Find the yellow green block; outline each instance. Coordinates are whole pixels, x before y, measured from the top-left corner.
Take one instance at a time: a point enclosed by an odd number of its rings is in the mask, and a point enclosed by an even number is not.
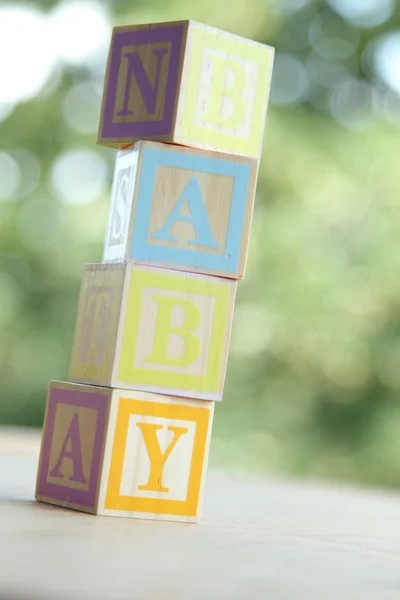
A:
[[[164,269],[137,266],[126,264],[111,264],[86,265],[80,294],[69,378],[75,383],[85,383],[212,400],[222,400],[234,304],[237,283],[233,280]]]

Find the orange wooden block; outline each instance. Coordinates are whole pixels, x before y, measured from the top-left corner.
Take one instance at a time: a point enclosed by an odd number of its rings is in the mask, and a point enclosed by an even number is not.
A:
[[[48,393],[36,487],[36,500],[100,515],[194,522],[199,521],[208,458],[214,403],[132,391],[51,381]]]

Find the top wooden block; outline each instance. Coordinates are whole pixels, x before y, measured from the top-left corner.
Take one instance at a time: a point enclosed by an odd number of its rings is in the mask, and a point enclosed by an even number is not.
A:
[[[260,156],[262,145],[275,48],[192,21],[183,21],[124,26],[113,28],[105,80],[97,143],[121,149],[139,140],[163,141],[210,150],[216,150],[256,158]]]

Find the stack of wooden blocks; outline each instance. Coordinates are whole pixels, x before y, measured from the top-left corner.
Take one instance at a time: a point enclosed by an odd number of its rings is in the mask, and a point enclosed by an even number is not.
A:
[[[117,148],[111,203],[102,263],[84,266],[68,383],[50,381],[45,415],[36,491],[37,500],[102,515],[198,522],[200,514],[215,402],[222,400],[237,282],[244,277],[260,155],[262,145],[274,55],[274,48],[191,21],[114,27],[108,59],[97,143]]]

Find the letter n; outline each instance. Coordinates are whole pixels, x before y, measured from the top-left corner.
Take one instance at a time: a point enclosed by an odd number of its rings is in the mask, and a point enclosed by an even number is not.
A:
[[[242,96],[247,84],[247,78],[246,73],[242,66],[237,62],[215,55],[209,56],[213,65],[212,83],[210,91],[210,96],[207,110],[207,114],[203,115],[203,120],[208,123],[231,128],[239,127],[243,122],[246,116],[246,104]],[[225,98],[229,99],[232,108],[230,116],[224,118],[221,114],[222,101]],[[229,88],[226,86],[226,77],[228,68],[232,72],[233,76],[233,82]]]
[[[146,107],[149,114],[154,114],[156,110],[157,98],[158,95],[162,58],[169,51],[165,48],[163,49],[156,49],[151,52],[157,59],[153,86],[151,83],[139,56],[138,52],[128,52],[123,55],[128,61],[127,73],[125,85],[124,98],[122,110],[117,113],[118,116],[126,116],[134,114],[128,107],[131,79],[134,76]]]

